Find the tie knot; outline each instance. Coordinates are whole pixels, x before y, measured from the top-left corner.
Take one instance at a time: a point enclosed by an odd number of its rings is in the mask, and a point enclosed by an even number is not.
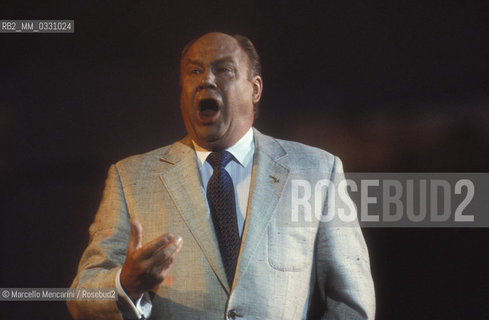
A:
[[[223,168],[231,161],[233,156],[230,152],[226,151],[221,151],[217,152],[213,152],[207,157],[206,161],[208,161],[214,169],[219,168]]]

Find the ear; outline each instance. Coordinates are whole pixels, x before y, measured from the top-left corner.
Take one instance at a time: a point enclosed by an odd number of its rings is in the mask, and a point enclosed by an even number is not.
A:
[[[253,87],[253,96],[252,96],[254,105],[255,104],[258,103],[260,100],[263,88],[263,82],[261,77],[257,75],[251,79],[251,83]]]

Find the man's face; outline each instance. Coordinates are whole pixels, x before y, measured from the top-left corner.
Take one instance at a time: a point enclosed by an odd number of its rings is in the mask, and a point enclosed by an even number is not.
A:
[[[181,64],[181,110],[188,134],[201,146],[210,150],[220,150],[230,147],[244,135],[252,125],[254,116],[254,103],[259,102],[262,86],[262,82],[259,76],[249,79],[248,57],[233,37],[219,33],[211,33],[203,36],[193,43],[183,58]]]

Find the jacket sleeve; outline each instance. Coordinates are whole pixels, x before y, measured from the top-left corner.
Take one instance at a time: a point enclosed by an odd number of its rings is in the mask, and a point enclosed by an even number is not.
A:
[[[115,165],[112,165],[109,170],[103,197],[94,221],[89,230],[90,238],[88,246],[85,250],[80,261],[77,274],[71,286],[73,288],[108,288],[116,290],[115,285],[115,278],[124,262],[127,252],[127,248],[130,236],[130,228],[128,211],[120,177]],[[67,302],[68,309],[74,319],[123,319],[120,310],[124,310],[128,307],[122,298],[117,301],[109,300],[75,300]],[[123,314],[132,314],[127,312]]]
[[[329,221],[320,221],[316,246],[316,278],[321,300],[326,303],[326,310],[321,319],[328,320],[338,320],[375,319],[375,295],[373,281],[371,275],[369,259],[367,247],[357,220],[356,208],[346,192],[341,193],[341,181],[345,181],[341,160],[336,156],[330,179],[333,187],[329,188],[324,206],[323,216],[334,217]],[[344,218],[343,214],[355,218],[351,221]]]

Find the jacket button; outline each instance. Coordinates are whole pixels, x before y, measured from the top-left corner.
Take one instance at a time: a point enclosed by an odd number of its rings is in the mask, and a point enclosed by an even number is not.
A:
[[[232,320],[236,319],[237,313],[235,309],[231,309],[233,310],[228,311],[228,319]]]

